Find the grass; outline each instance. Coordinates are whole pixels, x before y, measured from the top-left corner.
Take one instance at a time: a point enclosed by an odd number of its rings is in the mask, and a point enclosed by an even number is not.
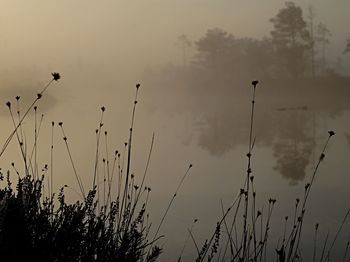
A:
[[[21,113],[20,97],[16,97],[16,110],[10,101],[6,103],[13,125],[13,129],[6,140],[0,152],[0,159],[5,153],[10,142],[16,138],[24,167],[24,174],[20,174],[15,164],[12,164],[13,171],[17,176],[18,182],[13,189],[9,170],[5,176],[1,172],[0,179],[6,181],[6,186],[0,189],[0,253],[4,261],[29,259],[51,261],[156,261],[163,251],[159,244],[162,237],[160,233],[169,212],[179,192],[190,172],[192,164],[186,169],[169,201],[159,222],[155,227],[151,227],[147,210],[151,188],[145,185],[155,139],[153,134],[146,165],[140,184],[136,183],[135,175],[131,174],[134,125],[140,84],[136,84],[135,96],[133,102],[128,142],[125,143],[122,151],[114,151],[113,158],[110,157],[108,133],[104,128],[105,107],[101,107],[101,114],[96,131],[96,146],[91,188],[86,190],[75,164],[63,123],[51,123],[50,163],[39,170],[37,157],[38,149],[37,144],[44,115],[38,118],[36,104],[42,98],[49,87],[61,78],[58,73],[52,73],[52,78],[36,97],[30,106]],[[194,227],[198,220],[194,219],[177,260],[182,261],[184,252],[189,243],[193,243],[195,255],[194,261],[221,261],[254,262],[271,261],[268,255],[271,223],[276,200],[272,198],[267,200],[267,207],[259,209],[258,205],[252,165],[255,144],[254,123],[257,91],[259,82],[253,80],[247,159],[247,167],[243,186],[227,208],[221,201],[222,215],[206,241],[201,246],[195,238]],[[302,261],[302,236],[307,210],[307,203],[319,169],[325,158],[326,149],[335,132],[330,130],[309,182],[305,185],[303,199],[296,198],[294,216],[290,218],[286,216],[282,224],[281,241],[273,248],[278,262],[287,262]],[[54,136],[57,126],[60,130],[78,188],[79,199],[73,204],[66,203],[65,189],[72,186],[63,186],[57,195],[53,192],[54,172],[55,155]],[[315,225],[313,248],[313,261],[331,261],[333,249],[350,213],[349,208],[332,241],[327,234],[321,249],[317,247],[319,232],[319,224]],[[33,147],[29,148],[22,123],[34,110],[34,140]],[[349,241],[345,246],[343,261],[348,259]],[[111,194],[114,189],[117,194]],[[99,172],[101,165],[103,172]]]

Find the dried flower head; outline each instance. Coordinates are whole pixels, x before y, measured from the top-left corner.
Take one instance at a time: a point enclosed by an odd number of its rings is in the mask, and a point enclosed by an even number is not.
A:
[[[137,83],[136,86],[137,90],[140,86],[140,83]]]
[[[325,154],[323,153],[321,153],[320,157],[320,161],[321,161],[325,158]]]
[[[37,99],[41,99],[42,98],[42,94],[40,93],[37,94]]]
[[[252,84],[254,87],[255,88],[259,82],[258,80],[254,80],[253,82],[252,80]]]
[[[329,131],[328,132],[330,137],[335,135],[335,132],[331,130]]]
[[[20,99],[20,96],[17,96],[15,97],[17,101]]]
[[[305,186],[305,190],[306,190],[310,187],[310,183],[307,183]]]
[[[7,103],[6,101],[6,106],[9,108],[11,108],[11,102],[9,100]]]
[[[53,80],[58,81],[61,77],[59,73],[57,72],[53,72],[52,74],[51,72],[53,79]]]

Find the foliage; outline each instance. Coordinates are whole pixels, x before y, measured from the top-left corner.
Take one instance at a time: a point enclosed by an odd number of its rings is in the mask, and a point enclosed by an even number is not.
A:
[[[287,72],[294,78],[300,77],[304,72],[306,64],[306,60],[305,56],[307,51],[311,48],[311,43],[310,34],[307,28],[307,25],[303,18],[302,9],[294,4],[293,2],[286,2],[285,7],[279,10],[279,13],[275,17],[270,20],[274,26],[274,30],[271,32],[272,40],[277,50],[278,55],[282,58],[280,61],[282,66],[287,69]]]
[[[85,201],[67,205],[63,187],[58,195],[59,206],[55,209],[53,199],[42,197],[42,180],[36,180],[28,176],[19,179],[16,190],[12,189],[10,181],[5,188],[0,190],[0,248],[3,261],[21,261],[25,260],[54,261],[139,261],[143,260],[154,261],[162,251],[156,246],[149,255],[149,259],[145,259],[145,249],[150,244],[147,240],[146,228],[144,224],[145,212],[144,205],[136,215],[132,217],[130,206],[123,213],[119,221],[118,202],[112,201],[109,205],[97,210],[96,190],[90,191]]]

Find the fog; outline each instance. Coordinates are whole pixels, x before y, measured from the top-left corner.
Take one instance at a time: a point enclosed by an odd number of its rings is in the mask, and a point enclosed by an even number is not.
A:
[[[295,198],[303,194],[304,186],[309,180],[330,130],[336,130],[336,135],[327,149],[309,204],[310,210],[306,227],[312,228],[316,222],[320,223],[324,235],[328,229],[335,231],[349,206],[349,137],[350,131],[349,114],[350,53],[344,53],[350,33],[348,29],[350,2],[346,0],[293,1],[303,9],[305,20],[310,4],[315,10],[314,24],[324,23],[331,33],[324,50],[319,44],[316,51],[316,77],[311,77],[309,67],[301,69],[306,76],[294,79],[276,72],[276,64],[269,65],[269,42],[264,42],[265,37],[270,39],[273,26],[270,21],[285,4],[280,1],[201,0],[93,1],[3,0],[0,12],[0,84],[1,98],[0,102],[1,140],[3,144],[14,127],[5,104],[9,100],[15,105],[15,97],[19,95],[22,111],[32,102],[51,77],[51,72],[61,72],[62,79],[52,84],[38,104],[38,116],[43,115],[39,144],[41,150],[38,158],[41,166],[50,161],[51,121],[63,123],[77,168],[86,187],[91,187],[96,144],[95,129],[98,128],[102,105],[106,107],[104,126],[109,135],[108,150],[122,152],[128,137],[136,82],[141,84],[135,119],[133,150],[133,172],[139,182],[145,166],[153,132],[155,133],[155,142],[146,184],[152,187],[150,213],[156,225],[189,163],[194,166],[175,202],[163,229],[165,249],[160,261],[176,261],[193,218],[200,220],[195,232],[199,242],[209,237],[221,215],[220,199],[227,205],[243,185],[246,166],[246,155],[248,147],[252,88],[251,80],[258,79],[254,133],[253,169],[261,207],[270,196],[279,199],[274,224],[278,226],[293,207]],[[77,186],[59,128],[55,130],[55,190],[67,183],[69,197],[73,200],[78,197]],[[200,52],[198,43],[205,38],[209,30],[216,30],[227,34],[223,37],[238,47],[239,53],[223,54],[211,69],[204,51]],[[2,170],[12,169],[11,161],[21,170],[18,145],[13,140],[0,161]],[[34,116],[33,111],[23,125],[29,142],[33,138]],[[339,256],[350,237],[348,221],[340,237],[341,244],[335,253]],[[196,253],[193,245],[189,245],[183,257],[190,261]],[[312,234],[312,229],[305,234],[306,244],[311,246]],[[182,34],[189,42],[188,46],[178,39]],[[238,55],[234,61],[223,59],[231,55]],[[273,236],[271,242],[277,244],[279,236]],[[320,60],[324,51],[326,63]]]

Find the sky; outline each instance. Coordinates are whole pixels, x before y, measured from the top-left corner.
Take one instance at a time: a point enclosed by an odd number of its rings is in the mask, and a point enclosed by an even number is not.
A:
[[[58,1],[36,0],[1,0],[0,19],[0,78],[1,104],[20,94],[23,104],[28,104],[50,79],[51,72],[60,72],[63,78],[51,86],[38,106],[41,113],[45,115],[41,134],[42,164],[48,161],[51,121],[63,121],[79,171],[82,175],[84,183],[88,186],[91,182],[95,145],[95,129],[98,125],[101,106],[106,106],[105,127],[111,135],[110,150],[121,150],[127,138],[136,83],[141,82],[139,102],[136,113],[134,171],[138,174],[143,172],[153,132],[155,132],[155,147],[152,158],[148,183],[152,186],[154,196],[151,211],[157,220],[181,177],[189,164],[193,164],[194,168],[185,184],[176,204],[169,215],[169,220],[163,231],[169,235],[164,258],[175,256],[182,245],[191,221],[196,217],[202,222],[198,229],[198,239],[204,239],[220,215],[220,198],[228,203],[233,195],[241,186],[246,165],[246,144],[239,143],[222,154],[214,154],[206,147],[195,142],[209,134],[197,127],[203,115],[210,115],[211,110],[230,117],[231,102],[218,91],[214,98],[204,93],[194,95],[170,89],[166,86],[152,86],[146,72],[158,72],[172,65],[182,65],[182,54],[177,44],[177,37],[185,33],[193,43],[202,37],[208,29],[218,27],[238,37],[252,37],[260,39],[271,34],[272,25],[269,21],[284,5],[284,1],[270,0],[144,0]],[[319,186],[309,204],[315,206],[311,214],[309,224],[314,223],[319,215],[326,228],[335,228],[342,218],[346,205],[345,199],[350,197],[348,170],[349,145],[344,134],[350,132],[350,127],[347,120],[350,114],[347,107],[335,117],[323,117],[317,130],[320,140],[325,139],[328,129],[340,130],[339,139],[331,143],[325,167],[320,173]],[[316,20],[325,23],[333,34],[326,52],[332,64],[341,56],[344,76],[350,76],[350,56],[342,54],[350,34],[348,29],[350,4],[349,0],[322,0],[304,1],[294,1],[305,11],[310,4],[315,8]],[[283,218],[293,204],[294,196],[302,193],[304,180],[299,181],[292,186],[289,180],[279,174],[274,168],[275,160],[272,147],[258,146],[256,153],[257,157],[255,167],[262,174],[257,183],[263,199],[275,194],[289,204],[281,205],[275,220]],[[56,133],[58,158],[56,188],[63,184],[77,188],[58,128]],[[11,122],[5,106],[0,108],[1,142],[11,131]],[[6,169],[12,161],[18,162],[18,149],[13,142],[0,163]],[[241,91],[246,101],[239,97],[232,100],[236,103],[238,115],[249,112],[249,91]],[[28,130],[28,137],[32,136],[33,115],[24,124]],[[319,199],[334,213],[323,212]],[[263,110],[260,116],[261,130],[266,116]],[[349,239],[350,233],[347,229],[342,239]],[[189,259],[194,253],[190,250],[186,254]],[[329,95],[329,104],[336,103]],[[192,48],[189,55],[193,56],[196,51]],[[70,190],[71,199],[77,194]],[[268,103],[262,102],[264,108],[268,108]],[[334,202],[339,203],[339,209],[335,208]],[[264,97],[270,96],[262,91]],[[203,106],[214,101],[210,106]],[[243,125],[249,123],[242,120]]]

